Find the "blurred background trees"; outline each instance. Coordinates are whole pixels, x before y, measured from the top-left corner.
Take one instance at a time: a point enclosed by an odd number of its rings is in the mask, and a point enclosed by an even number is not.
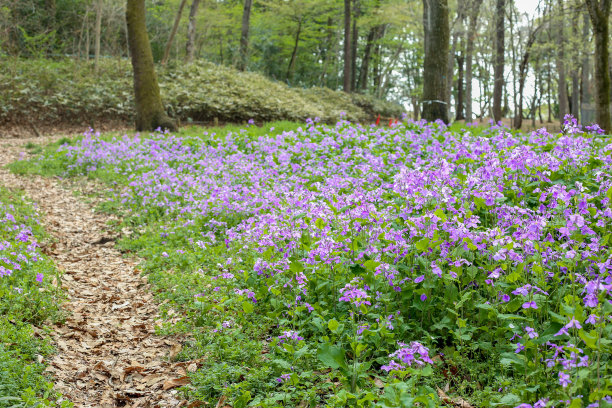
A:
[[[263,74],[269,78],[299,87],[321,86],[353,93],[362,93],[401,102],[414,118],[420,118],[423,110],[425,32],[423,22],[423,0],[146,0],[147,27],[154,59],[171,67],[186,61],[202,60]],[[435,51],[447,55],[445,102],[449,118],[472,120],[479,117],[513,118],[515,126],[563,120],[564,113],[572,113],[586,124],[605,117],[597,105],[610,100],[609,80],[611,67],[608,55],[595,57],[596,43],[600,54],[611,45],[603,37],[609,30],[609,0],[543,0],[539,2],[512,0],[448,0],[449,48]],[[0,0],[0,55],[27,58],[71,58],[83,60],[102,58],[129,58],[124,0]]]

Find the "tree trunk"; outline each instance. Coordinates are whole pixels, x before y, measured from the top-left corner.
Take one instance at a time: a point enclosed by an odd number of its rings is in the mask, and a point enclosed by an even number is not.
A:
[[[353,19],[352,24],[351,47],[351,92],[355,92],[357,76],[356,74],[357,56],[358,36],[357,19],[360,13],[358,0],[353,0]]]
[[[450,38],[448,0],[423,0],[424,45],[425,45],[423,82],[423,104],[422,117],[429,121],[440,119],[447,124],[449,120],[446,99],[446,90],[448,63],[449,42]]]
[[[608,133],[612,133],[612,126],[610,112],[610,79],[609,50],[608,46],[609,42],[609,27],[608,23],[610,11],[611,0],[586,0],[586,2],[594,32],[595,40],[595,68],[596,100],[597,107],[596,120],[600,127]]]
[[[190,10],[188,28],[186,48],[186,62],[189,63],[193,62],[194,58],[195,50],[196,24],[196,18],[199,4],[201,0],[193,0],[191,6]]]
[[[351,93],[351,60],[352,62],[351,53],[351,0],[344,0],[344,69],[343,71],[344,75],[343,88],[344,92]]]
[[[547,100],[548,112],[547,123],[552,123],[552,103],[551,105],[552,88],[551,69],[550,64],[547,71]]]
[[[244,0],[244,5],[242,18],[242,22],[240,44],[240,57],[238,67],[239,71],[244,71],[248,64],[248,51],[249,39],[250,17],[251,12],[252,0]]]
[[[375,38],[374,53],[373,60],[374,64],[373,71],[373,83],[375,92],[378,93],[381,85],[381,68],[382,50],[382,46],[378,41],[383,38],[385,34],[386,29],[386,25],[378,25]]]
[[[558,3],[559,8],[557,40],[557,56],[556,63],[558,75],[558,91],[559,113],[559,119],[561,124],[563,124],[565,115],[569,113],[568,104],[568,99],[566,79],[565,56],[564,16],[563,13],[563,0],[559,0]]]
[[[90,48],[91,44],[89,28],[89,23],[86,28],[85,50],[86,61],[89,61],[90,55]]]
[[[161,59],[161,64],[164,65],[167,63],[174,38],[178,29],[183,10],[187,0],[181,0],[177,14],[171,31],[170,35],[166,44],[162,60]]]
[[[536,40],[538,31],[543,27],[543,23],[530,32],[525,48],[525,49],[519,68],[519,78],[518,101],[515,105],[515,109],[514,128],[521,129],[522,125],[523,114],[522,109],[523,105],[524,89],[525,81],[527,76],[529,65],[528,66],[531,49]]]
[[[126,17],[128,32],[128,40],[133,70],[136,116],[136,130],[140,131],[161,128],[176,130],[176,123],[165,114],[155,71],[154,63],[145,21],[145,7],[144,0],[127,0]]]
[[[460,120],[465,119],[464,110],[464,55],[458,55],[457,58],[458,75],[457,80],[457,89],[456,112],[456,116],[455,120]]]
[[[502,100],[504,77],[504,53],[505,29],[504,24],[505,4],[505,0],[496,0],[496,35],[495,44],[496,50],[495,55],[494,78],[493,103],[493,117],[495,122],[499,122],[502,117]]]
[[[327,24],[327,36],[325,52],[323,59],[324,62],[319,82],[320,86],[325,86],[326,79],[328,66],[330,61],[334,54],[332,50],[334,43],[334,38],[333,21],[332,17],[328,17]]]
[[[99,67],[100,47],[101,29],[101,25],[103,6],[102,0],[97,0],[96,5],[96,11],[95,34],[95,44],[94,73],[97,75]]]
[[[366,90],[368,86],[367,82],[368,76],[369,65],[371,57],[371,53],[375,34],[376,27],[372,27],[369,31],[367,38],[359,73],[359,78],[357,84],[357,90]]]
[[[302,23],[301,18],[298,22],[297,30],[295,40],[294,46],[290,60],[290,61],[287,72],[286,77],[287,82],[289,82],[292,76],[295,66],[295,62],[296,60],[300,37],[302,25]]]
[[[592,95],[591,83],[590,79],[591,73],[589,52],[583,49],[581,72],[581,83],[580,106],[580,114],[581,124],[585,125],[591,122],[590,113],[587,113],[587,109],[591,103]],[[588,42],[590,21],[588,13],[583,14],[583,25],[582,40],[585,44]]]
[[[465,113],[466,111],[465,118],[467,122],[471,121],[473,116],[472,109],[472,79],[473,75],[472,66],[472,60],[474,48],[475,35],[480,7],[483,0],[472,0],[470,11],[467,35],[465,61]]]

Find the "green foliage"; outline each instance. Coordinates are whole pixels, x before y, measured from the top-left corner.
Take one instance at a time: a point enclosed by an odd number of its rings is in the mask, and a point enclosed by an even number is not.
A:
[[[259,122],[286,120],[299,121],[317,117],[326,122],[337,121],[344,113],[346,118],[355,121],[372,120],[378,114],[384,117],[401,117],[402,109],[399,105],[360,95],[350,96],[344,93],[322,88],[307,89],[291,88],[282,83],[272,81],[259,74],[238,72],[234,69],[203,62],[189,65],[177,64],[159,71],[159,80],[163,100],[169,113],[185,123],[192,121],[212,121],[216,118],[223,122],[245,122],[251,118]],[[133,117],[133,91],[131,67],[128,61],[108,59],[101,61],[99,74],[94,76],[91,63],[67,59],[59,61],[6,59],[0,62],[0,124],[26,124],[30,122],[65,123],[75,123],[75,119],[85,125],[92,125],[99,120],[130,121]]]
[[[59,286],[59,276],[53,264],[39,251],[26,249],[27,245],[45,236],[34,209],[18,193],[2,188],[0,192],[0,208],[4,222],[0,226],[0,239],[5,247],[10,243],[9,253],[4,250],[2,256],[3,276],[0,276],[0,407],[60,406],[54,402],[59,396],[52,388],[52,384],[43,373],[45,366],[43,359],[51,354],[53,350],[42,329],[36,328],[47,321],[60,319],[59,304],[61,297]],[[29,231],[30,236],[27,242],[15,235],[20,232]],[[61,403],[61,407],[70,407],[71,403]],[[6,276],[6,267],[13,270]],[[27,263],[20,255],[28,257]]]

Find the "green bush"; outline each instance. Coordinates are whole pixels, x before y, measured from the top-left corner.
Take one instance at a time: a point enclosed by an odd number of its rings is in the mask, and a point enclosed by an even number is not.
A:
[[[326,122],[333,122],[343,117],[353,121],[370,121],[379,114],[384,117],[400,117],[403,110],[400,105],[375,99],[364,95],[352,95],[324,88],[291,88],[284,83],[272,81],[260,74],[239,72],[234,69],[201,61],[193,64],[185,65],[175,64],[158,70],[160,86],[163,100],[169,113],[184,122],[219,120],[225,122],[242,122],[252,119],[262,122],[281,120],[301,121],[317,117]],[[40,59],[6,59],[0,62],[0,125],[27,125],[31,122],[91,124],[101,120],[118,120],[127,122],[133,120],[133,104],[132,73],[129,61],[109,59],[101,61],[98,75],[94,75],[91,62],[68,59],[55,61]]]

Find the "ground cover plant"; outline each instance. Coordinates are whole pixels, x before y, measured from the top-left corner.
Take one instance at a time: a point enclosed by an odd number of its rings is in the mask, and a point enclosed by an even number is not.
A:
[[[171,115],[186,124],[192,121],[215,121],[238,123],[253,119],[257,121],[294,120],[302,121],[309,117],[320,117],[323,121],[336,122],[343,111],[352,120],[370,120],[380,114],[384,118],[399,117],[404,110],[400,105],[365,95],[352,95],[324,88],[292,88],[281,82],[276,82],[256,73],[240,72],[234,69],[201,61],[193,64],[178,64],[159,69],[159,82],[165,107]],[[73,124],[82,117],[82,124],[91,125],[105,121],[132,123],[134,116],[132,69],[128,60],[110,59],[100,61],[99,74],[94,74],[92,63],[70,59],[48,60],[26,60],[14,58],[0,59],[0,126],[18,125]]]
[[[54,146],[38,158],[14,166],[15,171],[63,171],[64,175],[86,175],[108,181],[111,195],[107,208],[122,214],[123,250],[139,254],[169,318],[163,331],[190,333],[180,359],[202,358],[203,367],[191,375],[191,384],[184,390],[191,398],[219,405],[271,407],[288,406],[433,407],[464,400],[475,406],[522,407],[588,407],[611,405],[611,324],[612,142],[595,127],[582,128],[569,116],[561,133],[549,133],[545,128],[528,134],[513,133],[500,126],[449,128],[445,124],[406,121],[383,127],[356,125],[344,120],[331,127],[312,121],[287,131],[254,132],[252,126],[225,134],[174,135],[168,134],[105,136],[89,132],[77,141]]]
[[[43,373],[45,366],[42,360],[54,351],[45,337],[45,329],[40,327],[46,322],[60,318],[58,306],[61,296],[57,286],[58,274],[53,264],[41,251],[39,242],[45,236],[34,208],[26,202],[19,193],[2,188],[0,195],[0,407],[71,406],[67,403],[56,405],[58,396],[53,390],[53,385]]]

